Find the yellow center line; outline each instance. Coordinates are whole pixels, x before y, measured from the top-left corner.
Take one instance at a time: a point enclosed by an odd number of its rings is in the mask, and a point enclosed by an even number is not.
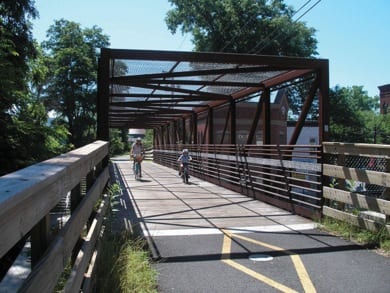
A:
[[[315,293],[316,290],[303,263],[298,255],[288,250],[283,249],[283,248],[243,236],[238,234],[234,234],[225,230],[221,230],[225,234],[224,236],[222,252],[223,254],[222,261],[234,267],[239,270],[244,272],[259,280],[264,282],[271,286],[276,288],[284,292],[297,292],[269,278],[251,270],[229,259],[231,246],[231,242],[232,236],[246,241],[252,243],[271,249],[275,251],[280,251],[290,256],[299,279],[303,287],[305,292],[310,293]]]
[[[231,237],[227,237],[225,234],[224,236],[222,250],[222,260],[229,259],[230,259],[230,255],[231,241]],[[222,231],[224,232],[223,229]]]
[[[314,293],[317,291],[316,290],[304,265],[299,255],[293,254],[295,255],[290,255],[291,258],[296,270],[299,279],[303,287],[305,292],[310,293]]]
[[[224,259],[226,260],[221,260],[225,263],[240,271],[241,271],[254,278],[265,283],[274,288],[286,293],[298,293],[298,291],[296,291],[267,277],[248,268],[234,261],[229,259]]]

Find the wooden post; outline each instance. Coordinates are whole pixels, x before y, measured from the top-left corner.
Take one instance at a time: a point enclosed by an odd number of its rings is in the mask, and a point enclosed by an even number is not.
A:
[[[50,232],[50,216],[48,213],[31,231],[31,265],[33,269],[45,252],[49,244]]]

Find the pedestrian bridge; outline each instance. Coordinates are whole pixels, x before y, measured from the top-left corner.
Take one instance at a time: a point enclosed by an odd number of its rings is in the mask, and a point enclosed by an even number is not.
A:
[[[1,277],[5,274],[27,241],[31,242],[31,272],[22,285],[21,292],[52,292],[65,267],[73,267],[65,285],[65,292],[89,291],[93,289],[99,238],[105,214],[109,205],[106,188],[114,178],[119,178],[125,191],[137,197],[147,196],[146,201],[139,197],[134,204],[136,221],[141,221],[143,233],[151,236],[178,233],[218,233],[231,236],[233,231],[256,230],[300,229],[325,215],[371,230],[389,229],[390,146],[386,145],[327,143],[329,132],[328,98],[329,84],[328,60],[305,58],[238,54],[104,49],[100,52],[97,106],[97,141],[70,152],[4,176],[0,178],[0,236]],[[110,163],[108,140],[111,128],[124,129],[132,128],[153,129],[153,163],[146,162],[144,181],[133,182],[127,159]],[[176,160],[181,148],[188,148],[193,158],[190,168],[191,185],[184,185],[174,176],[177,169]],[[291,133],[287,137],[287,96],[276,110],[272,102],[273,93],[287,93],[290,88],[299,102],[294,105],[295,120]],[[300,146],[298,142],[306,123],[316,121],[314,140]],[[229,240],[224,238],[224,251],[213,258],[230,256]],[[53,212],[64,199],[67,213],[60,216]],[[120,221],[131,230],[133,221],[124,214]],[[309,283],[307,291],[312,291]]]
[[[190,185],[185,185],[177,175],[176,159],[178,154],[174,147],[160,148],[155,150],[154,162],[145,162],[142,180],[135,182],[127,156],[109,162],[107,142],[98,141],[60,156],[7,175],[0,178],[1,201],[0,206],[1,255],[4,262],[9,260],[20,251],[27,239],[31,242],[31,257],[32,271],[25,281],[21,290],[27,292],[51,292],[69,261],[73,264],[72,272],[65,286],[67,292],[73,292],[82,287],[87,291],[93,284],[98,241],[109,199],[105,195],[105,189],[109,181],[121,183],[123,194],[127,194],[128,203],[122,202],[129,209],[119,217],[120,224],[129,230],[140,227],[145,237],[152,240],[150,247],[156,258],[165,257],[154,237],[189,235],[226,235],[246,233],[282,233],[288,231],[302,231],[313,228],[315,224],[309,217],[298,216],[300,211],[315,218],[319,215],[327,215],[370,229],[389,229],[388,218],[390,207],[386,192],[390,184],[389,172],[384,171],[389,157],[389,146],[355,145],[324,143],[321,151],[310,148],[320,162],[327,156],[331,157],[329,164],[305,161],[299,161],[297,166],[292,159],[295,150],[288,146],[275,146],[275,150],[267,150],[253,146],[192,146],[193,163],[190,169]],[[382,187],[378,198],[363,192],[349,192],[338,188],[330,176],[342,181],[347,179]],[[70,199],[70,213],[66,221],[54,217],[52,212],[65,196]],[[376,171],[351,166],[349,156],[360,157],[370,163],[375,156]],[[216,255],[231,255],[226,245],[225,250]],[[339,164],[349,162],[347,167]],[[316,178],[312,182],[305,178]],[[333,186],[323,184],[330,181]],[[308,146],[302,146],[305,153]],[[356,209],[362,210],[357,216]],[[334,160],[344,156],[344,160]],[[110,176],[110,165],[113,169]],[[275,204],[282,203],[278,208]]]

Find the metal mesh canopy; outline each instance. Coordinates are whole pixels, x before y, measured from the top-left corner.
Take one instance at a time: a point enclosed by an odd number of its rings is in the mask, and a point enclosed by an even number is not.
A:
[[[273,89],[285,84],[328,68],[328,60],[239,54],[187,52],[136,50],[102,49],[99,71],[99,93],[100,105],[108,110],[107,119],[109,128],[155,128],[165,124],[206,110],[211,107],[216,107],[267,89]]]

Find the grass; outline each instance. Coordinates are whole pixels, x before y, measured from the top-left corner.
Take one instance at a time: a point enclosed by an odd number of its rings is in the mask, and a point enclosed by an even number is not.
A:
[[[100,242],[99,255],[97,261],[97,275],[96,292],[122,292],[152,293],[157,292],[157,275],[150,265],[150,257],[148,248],[145,240],[127,231],[120,234],[111,232],[112,211],[115,207],[116,203],[115,199],[120,191],[120,187],[116,184],[109,186],[110,205],[111,204],[110,210],[106,220],[105,227],[106,229]]]
[[[105,236],[101,243],[100,249],[101,253],[98,260],[96,292],[140,292],[148,293],[157,292],[156,273],[151,267],[149,260],[149,255],[144,240],[140,238],[136,238],[128,233],[124,233],[121,235],[111,235]]]
[[[383,227],[380,231],[376,232],[371,231],[359,228],[346,222],[340,221],[329,217],[325,217],[321,222],[321,228],[326,231],[341,237],[352,241],[371,249],[376,249],[378,253],[386,256],[390,256],[390,236],[385,227]]]

